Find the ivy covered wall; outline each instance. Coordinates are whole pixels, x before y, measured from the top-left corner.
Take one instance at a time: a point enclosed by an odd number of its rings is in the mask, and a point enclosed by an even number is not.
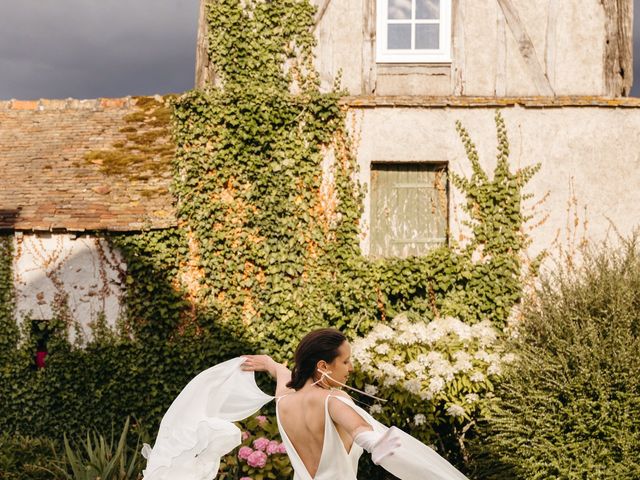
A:
[[[306,0],[261,1],[219,0],[209,6],[210,52],[220,83],[205,90],[188,92],[172,101],[173,140],[176,147],[173,188],[179,220],[178,228],[109,236],[112,245],[120,250],[127,264],[125,311],[116,331],[97,324],[94,338],[82,348],[69,344],[63,324],[56,321],[46,370],[33,370],[29,336],[17,347],[10,327],[2,332],[2,344],[15,353],[0,382],[0,426],[4,430],[59,437],[63,431],[80,432],[89,425],[105,430],[128,414],[155,429],[165,409],[189,378],[208,366],[241,353],[264,352],[289,362],[298,340],[314,327],[333,326],[342,329],[352,340],[401,311],[413,311],[426,320],[452,315],[471,325],[487,319],[501,329],[521,295],[521,252],[526,240],[521,228],[526,219],[521,210],[522,190],[536,168],[511,173],[508,163],[509,150],[504,122],[497,113],[498,161],[492,176],[483,171],[474,145],[461,124],[457,128],[474,171],[469,178],[453,175],[454,185],[465,193],[473,238],[466,247],[443,246],[422,257],[371,259],[361,254],[359,241],[363,191],[355,179],[357,171],[356,152],[346,129],[339,82],[331,92],[321,92],[312,61],[314,7]]]

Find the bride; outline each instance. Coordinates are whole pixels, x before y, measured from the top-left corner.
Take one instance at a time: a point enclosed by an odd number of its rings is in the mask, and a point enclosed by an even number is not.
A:
[[[357,480],[358,461],[364,449],[370,453],[373,461],[402,480],[465,480],[464,476],[433,450],[396,427],[387,428],[354,403],[350,396],[342,390],[353,370],[350,344],[342,333],[334,329],[327,328],[312,331],[303,338],[296,350],[293,371],[266,355],[245,355],[217,365],[199,374],[188,384],[174,401],[163,418],[154,447],[144,446],[143,455],[147,459],[144,480],[211,480],[217,474],[220,458],[241,444],[241,432],[233,423],[251,415],[275,397],[278,428],[294,470],[294,480]],[[268,372],[276,381],[276,397],[268,396],[258,388],[254,379],[254,372]]]

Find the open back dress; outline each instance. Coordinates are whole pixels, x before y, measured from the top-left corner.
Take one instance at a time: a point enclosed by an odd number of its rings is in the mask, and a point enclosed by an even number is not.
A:
[[[205,370],[192,379],[173,402],[163,417],[154,446],[144,445],[142,453],[147,460],[147,465],[144,471],[144,480],[212,480],[216,478],[221,458],[241,444],[241,430],[233,423],[254,415],[262,406],[276,398],[261,391],[255,383],[254,372],[242,371],[241,364],[246,360],[242,357],[237,357]],[[348,453],[328,412],[328,398],[335,398],[349,406],[365,420],[376,432],[383,434],[389,429],[349,399],[341,396],[327,395],[324,408],[325,420],[323,448],[318,469],[314,478],[310,475],[282,427],[276,403],[278,427],[294,470],[294,480],[356,480],[358,461],[363,451],[355,442]],[[380,462],[381,466],[401,480],[468,480],[462,474],[430,448],[399,429],[401,446]]]

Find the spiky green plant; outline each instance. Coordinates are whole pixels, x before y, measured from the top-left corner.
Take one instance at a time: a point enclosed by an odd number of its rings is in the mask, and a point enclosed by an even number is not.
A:
[[[134,480],[138,478],[142,468],[142,457],[138,454],[142,435],[138,436],[135,448],[132,452],[127,443],[130,422],[128,418],[117,442],[115,444],[113,431],[109,439],[95,431],[88,431],[85,439],[81,440],[76,449],[64,434],[64,464],[57,467],[57,471],[67,480]]]

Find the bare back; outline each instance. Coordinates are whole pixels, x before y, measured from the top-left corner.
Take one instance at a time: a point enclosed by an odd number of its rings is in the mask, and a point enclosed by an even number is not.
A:
[[[325,400],[328,395],[336,395],[335,391],[314,388],[303,389],[287,395],[278,400],[277,407],[281,425],[311,477],[315,476],[321,460],[324,442],[325,424]],[[346,431],[334,422],[337,431],[347,453],[351,450],[352,438]],[[332,421],[329,416],[326,421]]]

